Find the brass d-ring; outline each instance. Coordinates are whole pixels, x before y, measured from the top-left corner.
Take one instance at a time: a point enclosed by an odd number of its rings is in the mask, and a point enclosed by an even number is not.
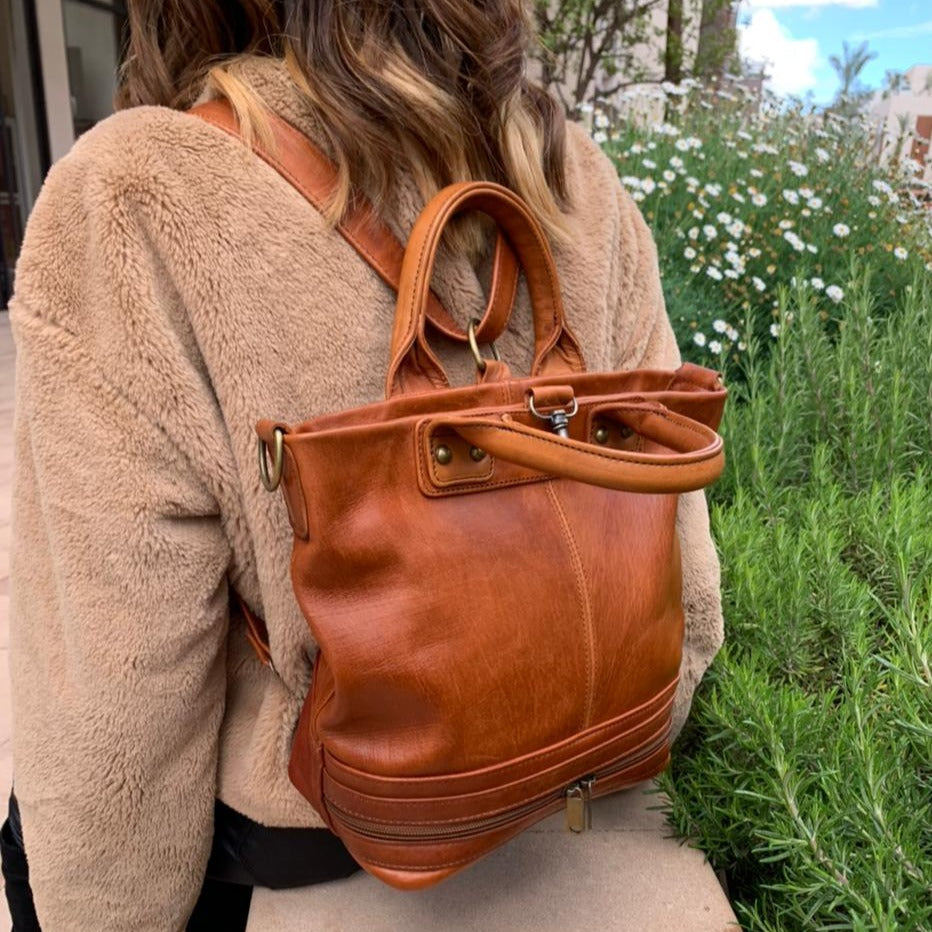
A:
[[[274,446],[272,454],[271,474],[269,469],[268,452],[268,447],[265,441],[260,437],[258,441],[258,453],[260,477],[263,485],[268,492],[275,492],[281,483],[283,473],[284,455],[284,431],[279,428],[274,429]]]
[[[472,318],[468,325],[467,332],[467,336],[470,349],[474,357],[479,372],[484,373],[487,367],[487,361],[481,354],[476,334],[476,328],[481,321],[477,318]],[[492,358],[496,361],[500,361],[500,356],[493,341],[489,344],[492,354]]]

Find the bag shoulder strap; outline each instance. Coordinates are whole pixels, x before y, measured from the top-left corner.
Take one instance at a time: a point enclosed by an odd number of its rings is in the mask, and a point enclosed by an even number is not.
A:
[[[337,167],[304,134],[276,114],[267,112],[275,143],[273,152],[257,141],[252,145],[256,154],[277,171],[322,214],[339,183]],[[364,197],[359,196],[336,229],[394,291],[398,291],[405,248]],[[474,332],[478,343],[493,343],[505,330],[516,295],[519,273],[517,260],[506,239],[499,235],[496,245],[488,308]],[[216,99],[193,107],[190,113],[236,138],[241,138],[238,121],[231,105],[226,99]],[[445,336],[458,342],[467,342],[467,336],[432,291],[428,300],[427,316],[432,325]]]

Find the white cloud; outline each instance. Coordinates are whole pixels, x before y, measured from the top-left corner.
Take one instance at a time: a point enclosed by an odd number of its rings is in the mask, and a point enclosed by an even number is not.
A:
[[[768,8],[772,9],[798,7],[805,7],[810,8],[814,7],[837,6],[851,8],[870,8],[878,6],[879,0],[742,0],[742,5],[751,11]]]
[[[817,86],[818,80],[815,72],[819,61],[819,42],[813,38],[795,39],[787,28],[781,24],[770,8],[753,11],[749,22],[739,28],[739,47],[742,58],[764,65],[769,76],[768,85],[775,93],[783,95],[801,95]]]

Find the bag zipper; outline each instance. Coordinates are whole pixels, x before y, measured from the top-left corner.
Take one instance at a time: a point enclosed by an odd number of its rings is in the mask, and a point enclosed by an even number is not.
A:
[[[326,803],[328,809],[350,829],[372,839],[391,842],[402,840],[421,841],[462,839],[499,828],[543,808],[562,798],[566,801],[566,827],[576,834],[591,828],[591,800],[597,783],[636,765],[656,752],[667,741],[668,733],[666,728],[651,744],[634,755],[617,762],[610,767],[585,776],[561,790],[493,816],[446,825],[413,825],[393,824],[367,819],[346,811],[328,799]]]

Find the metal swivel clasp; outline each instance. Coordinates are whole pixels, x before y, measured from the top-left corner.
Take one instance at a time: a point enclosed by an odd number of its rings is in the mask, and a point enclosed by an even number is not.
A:
[[[529,408],[532,414],[539,419],[548,421],[552,432],[558,436],[569,439],[569,420],[576,415],[579,409],[578,401],[573,397],[572,404],[569,410],[561,408],[547,414],[540,413],[535,406],[533,395],[528,395]]]

